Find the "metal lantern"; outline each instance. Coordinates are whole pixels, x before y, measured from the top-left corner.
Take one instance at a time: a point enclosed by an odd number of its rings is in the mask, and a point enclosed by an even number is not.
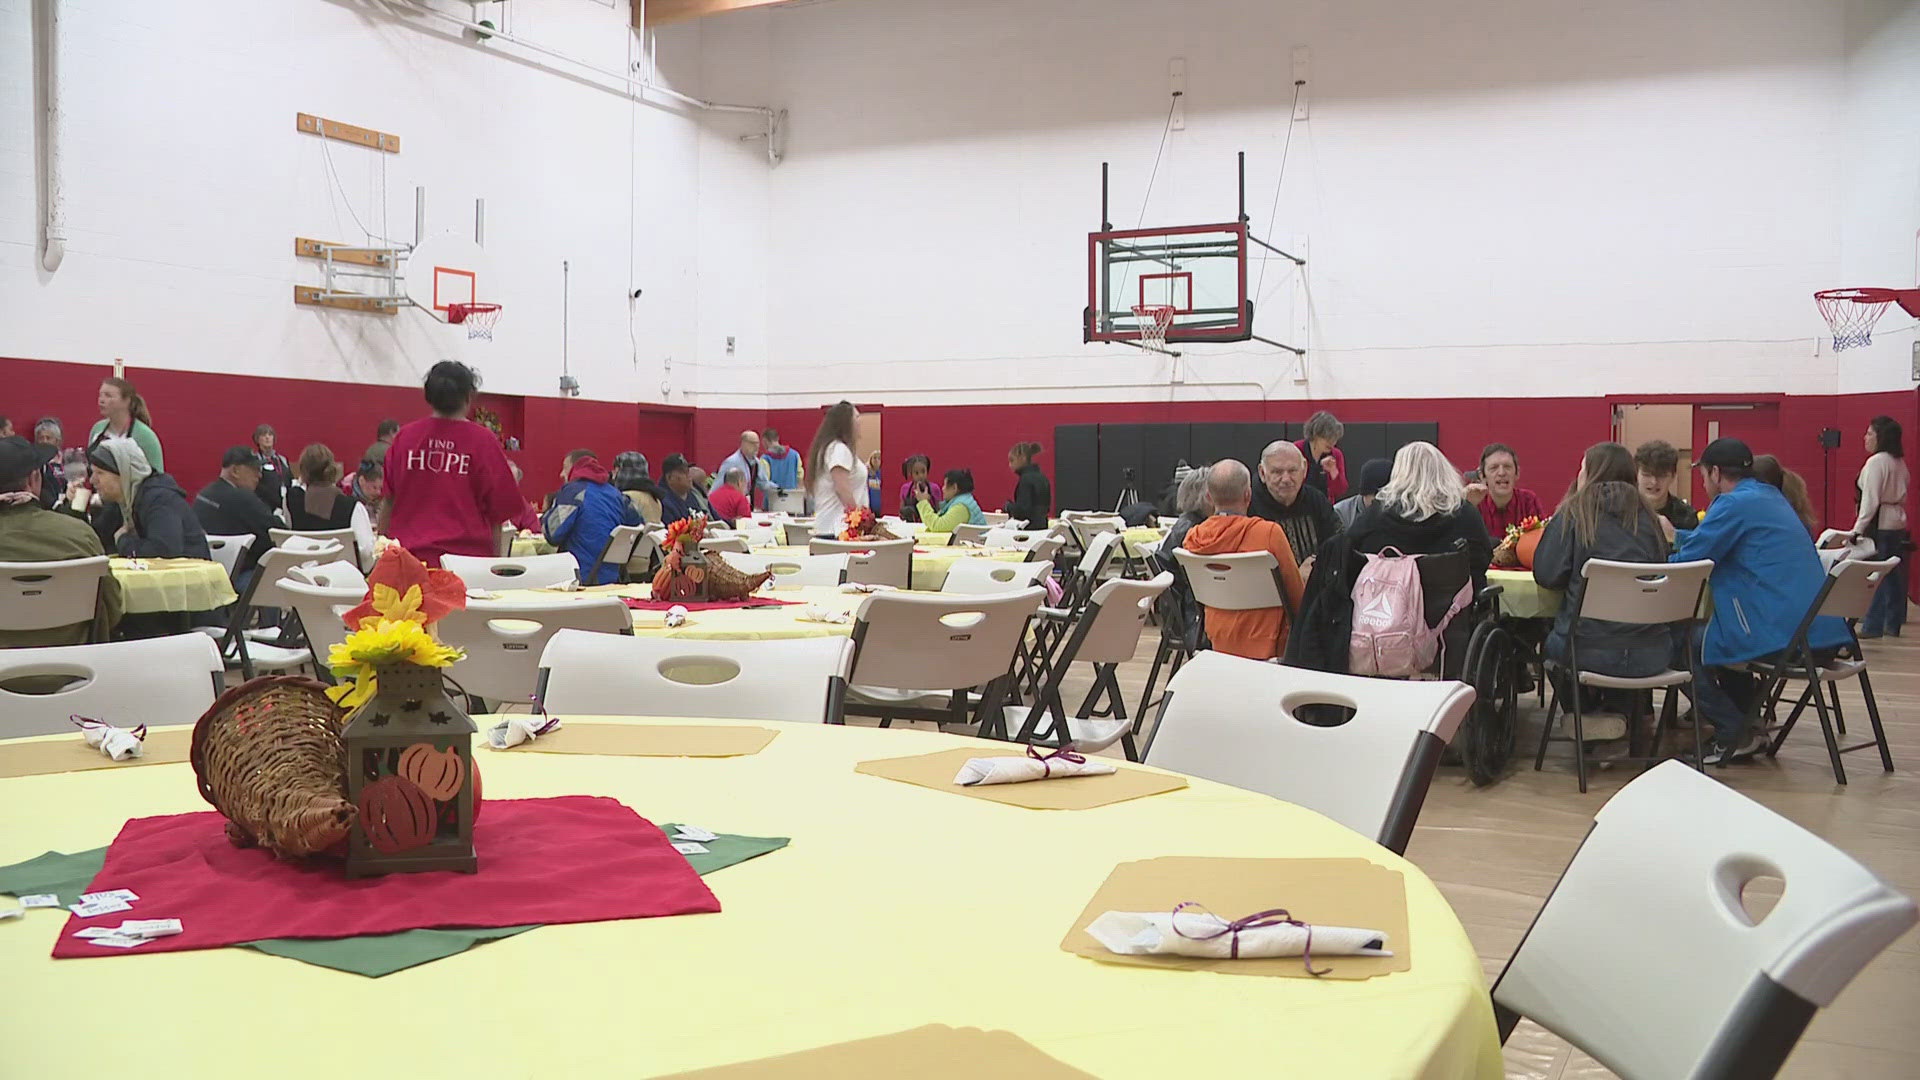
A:
[[[375,694],[348,716],[343,732],[347,764],[348,799],[359,810],[349,838],[346,872],[349,877],[438,870],[477,872],[477,858],[472,838],[481,785],[471,756],[475,722],[447,695],[440,668],[405,663],[379,666]]]

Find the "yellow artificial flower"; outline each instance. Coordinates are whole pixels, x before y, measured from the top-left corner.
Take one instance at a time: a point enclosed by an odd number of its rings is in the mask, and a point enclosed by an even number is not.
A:
[[[377,689],[377,668],[384,665],[406,663],[432,667],[446,667],[463,658],[463,650],[437,642],[418,622],[407,620],[369,619],[362,622],[362,628],[331,648],[328,660],[329,668],[344,681],[327,691],[329,697],[344,708],[351,709],[371,698]],[[413,587],[407,596],[389,596],[403,606],[410,600],[417,605],[420,589]]]
[[[420,622],[420,609],[423,598],[422,590],[418,584],[410,586],[403,595],[390,585],[375,583],[371,589],[371,606],[378,615],[362,620],[362,626],[383,620]]]

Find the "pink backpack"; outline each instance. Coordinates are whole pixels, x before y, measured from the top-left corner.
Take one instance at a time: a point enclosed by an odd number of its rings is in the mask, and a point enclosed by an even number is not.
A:
[[[1428,627],[1424,614],[1424,599],[1417,557],[1408,557],[1390,546],[1378,554],[1369,554],[1352,590],[1353,618],[1350,645],[1349,674],[1406,678],[1427,672],[1432,666],[1440,648],[1442,634],[1456,615],[1471,603],[1472,583],[1463,584],[1438,627]]]

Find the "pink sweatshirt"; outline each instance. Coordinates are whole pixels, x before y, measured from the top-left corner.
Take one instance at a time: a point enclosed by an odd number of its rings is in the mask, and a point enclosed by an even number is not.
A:
[[[430,417],[402,426],[388,451],[386,463],[386,493],[392,500],[390,535],[429,566],[438,566],[443,554],[493,557],[499,524],[524,517],[528,508],[513,479],[506,456],[493,432],[471,421]]]

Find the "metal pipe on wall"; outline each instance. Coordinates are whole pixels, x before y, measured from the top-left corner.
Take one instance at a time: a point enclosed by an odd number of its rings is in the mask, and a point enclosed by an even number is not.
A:
[[[41,53],[42,88],[45,104],[44,152],[41,161],[41,178],[45,191],[43,268],[49,272],[57,271],[63,262],[66,242],[66,214],[62,155],[63,143],[63,115],[60,79],[61,7],[60,0],[44,0],[46,13]]]

